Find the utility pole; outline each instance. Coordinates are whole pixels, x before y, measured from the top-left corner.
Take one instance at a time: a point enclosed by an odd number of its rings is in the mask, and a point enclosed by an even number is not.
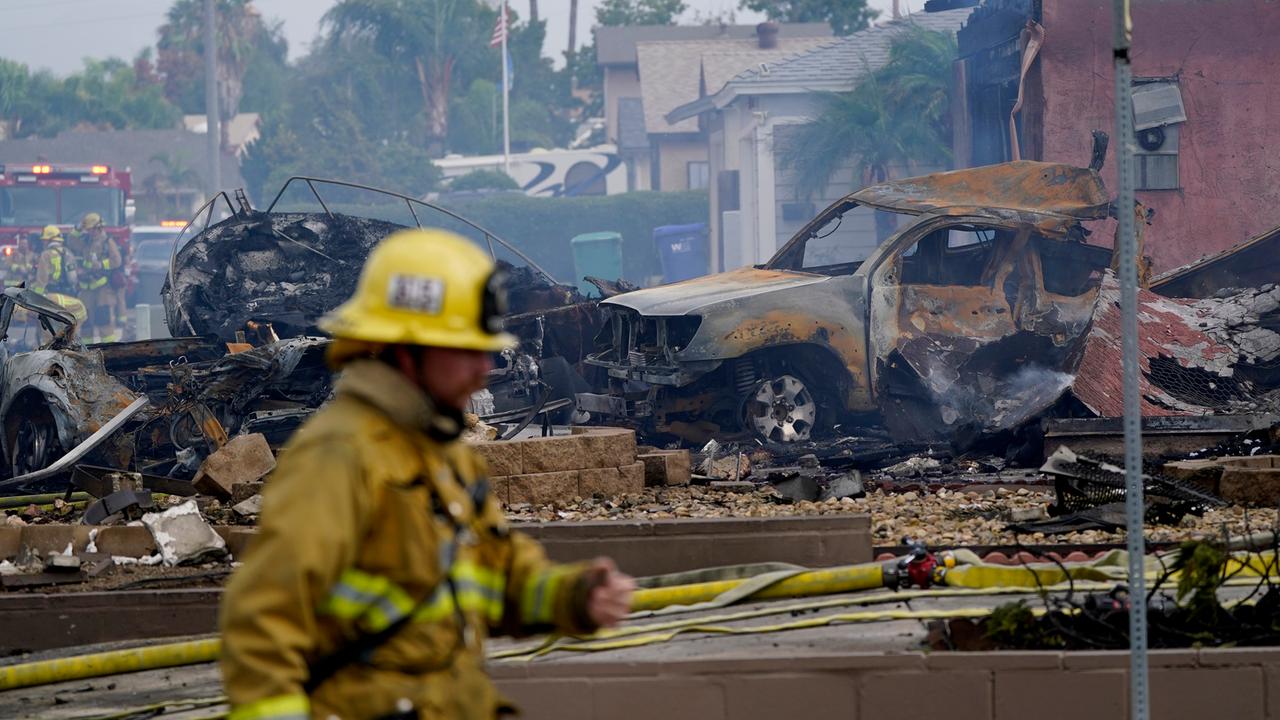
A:
[[[509,104],[509,66],[508,47],[509,23],[507,8],[507,0],[503,0],[501,11],[502,15],[501,21],[503,26],[501,39],[502,61],[503,136],[504,172],[510,175],[510,127]]]
[[[1125,465],[1129,603],[1130,673],[1130,720],[1149,720],[1149,702],[1144,524],[1144,496],[1142,460],[1141,413],[1139,389],[1137,301],[1137,246],[1135,232],[1133,149],[1132,71],[1130,57],[1132,26],[1129,0],[1113,0],[1116,145],[1118,188],[1116,211],[1118,223],[1119,277],[1121,289],[1124,456]]]
[[[207,180],[210,186],[208,194],[210,198],[222,188],[220,161],[221,155],[221,137],[219,123],[217,84],[217,68],[216,19],[215,0],[204,0],[204,27],[205,93],[209,174]]]
[[[570,0],[569,19],[568,44],[567,60],[572,71],[576,63],[576,31],[578,7],[578,0]],[[576,90],[576,73],[571,73],[571,90]]]

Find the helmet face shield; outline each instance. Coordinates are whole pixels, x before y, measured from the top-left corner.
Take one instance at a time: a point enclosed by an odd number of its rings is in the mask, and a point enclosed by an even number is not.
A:
[[[493,335],[503,332],[505,326],[504,317],[508,313],[509,306],[506,288],[506,275],[499,270],[495,270],[489,277],[484,286],[481,305],[480,326],[483,332]]]

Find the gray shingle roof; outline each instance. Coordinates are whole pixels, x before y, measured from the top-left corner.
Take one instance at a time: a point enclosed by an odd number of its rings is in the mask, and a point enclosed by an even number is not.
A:
[[[40,160],[69,163],[103,163],[119,170],[130,168],[132,185],[136,194],[147,177],[163,172],[163,168],[150,158],[164,152],[205,179],[208,173],[206,136],[178,129],[164,130],[78,131],[63,132],[53,138],[33,137],[0,141],[0,163],[19,163]],[[224,153],[221,159],[221,177],[224,188],[238,188],[244,185],[236,158]]]
[[[666,42],[642,42],[637,44],[639,75],[644,106],[645,128],[650,133],[698,132],[698,125],[694,118],[669,125],[663,116],[680,105],[699,98],[704,61],[712,55],[713,72],[725,79],[767,60],[777,60],[820,45],[832,43],[832,37],[814,37],[779,37],[777,47],[761,50],[754,39],[718,39]]]
[[[597,63],[603,65],[632,65],[637,63],[636,43],[649,41],[679,41],[720,39],[754,39],[756,35],[756,25],[706,25],[688,26],[651,25],[647,26],[595,27]],[[832,31],[828,23],[781,23],[779,37],[831,37]]]
[[[641,98],[635,97],[620,97],[618,103],[618,145],[620,150],[629,150],[649,148],[649,140],[645,131],[643,103]]]
[[[887,60],[893,38],[907,28],[916,26],[933,31],[955,34],[970,15],[972,7],[929,13],[917,13],[881,24],[839,39],[823,46],[768,65],[767,71],[757,68],[739,74],[730,83],[735,86],[747,86],[758,83],[780,84],[791,83],[801,85],[814,82],[847,84],[850,88],[869,70],[879,69]],[[709,93],[716,93],[720,88],[708,88]]]

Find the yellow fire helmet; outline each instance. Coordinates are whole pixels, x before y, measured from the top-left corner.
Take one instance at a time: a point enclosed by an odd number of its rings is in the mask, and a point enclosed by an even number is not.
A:
[[[444,230],[409,229],[395,232],[381,241],[371,252],[365,264],[352,298],[320,319],[319,327],[336,338],[382,344],[408,344],[496,352],[515,345],[516,338],[502,329],[507,300],[501,277],[489,255],[462,237]]]
[[[54,239],[61,239],[62,235],[61,230],[55,225],[48,225],[43,228],[41,236],[41,241],[48,241]]]
[[[84,230],[91,230],[99,227],[103,225],[103,221],[99,213],[89,212],[83,218],[80,224],[80,228]]]

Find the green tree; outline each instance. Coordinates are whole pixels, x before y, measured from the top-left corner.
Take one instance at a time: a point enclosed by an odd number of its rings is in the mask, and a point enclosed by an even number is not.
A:
[[[821,94],[815,120],[800,127],[780,153],[781,167],[795,172],[798,193],[807,198],[825,188],[834,173],[852,163],[855,180],[865,185],[889,180],[892,166],[946,163],[949,159],[951,134],[948,95],[952,62],[957,52],[952,35],[911,28],[893,41],[888,61],[881,69],[867,73],[851,92]],[[877,215],[877,228],[883,232],[883,218]]]
[[[463,56],[485,51],[496,14],[474,0],[342,0],[325,15],[324,22],[331,30],[330,42],[339,42],[345,39],[370,42],[379,54],[393,62],[404,63],[415,70],[426,119],[426,139],[433,155],[442,154],[448,135],[450,98],[454,69]]]
[[[260,137],[247,148],[240,167],[250,195],[260,202],[270,198],[290,175],[309,175],[353,181],[421,196],[437,187],[440,175],[413,129],[420,124],[421,108],[417,102],[403,103],[400,98],[417,90],[413,71],[393,63],[360,42],[345,48],[326,43],[299,63],[284,94],[262,120]]]
[[[82,71],[61,79],[46,70],[30,74],[24,65],[0,61],[0,103],[4,105],[3,115],[9,131],[15,137],[34,135],[52,136],[62,131],[81,126],[104,129],[164,128],[177,126],[179,111],[165,99],[160,86],[137,74],[134,65],[117,58],[103,60],[86,60]]]
[[[449,190],[454,191],[501,190],[518,190],[519,186],[513,178],[501,171],[488,169],[478,169],[453,179],[449,184]]]
[[[866,0],[740,0],[739,8],[765,13],[770,19],[782,22],[826,22],[830,24],[834,33],[841,36],[848,35],[868,27],[878,15],[878,11],[866,7]]]
[[[0,58],[0,140],[15,134],[18,121],[19,110],[26,98],[30,81],[29,72],[26,65],[9,60]]]
[[[611,26],[644,25],[667,25],[674,24],[676,18],[688,8],[684,0],[604,0],[596,9],[595,17],[598,25]]]
[[[194,169],[185,155],[166,152],[159,152],[151,155],[150,162],[159,167],[160,171],[147,176],[142,183],[142,189],[150,204],[150,215],[155,222],[165,217],[185,217],[190,214],[191,208],[182,206],[182,192],[192,190],[198,193],[203,184],[201,176]]]

